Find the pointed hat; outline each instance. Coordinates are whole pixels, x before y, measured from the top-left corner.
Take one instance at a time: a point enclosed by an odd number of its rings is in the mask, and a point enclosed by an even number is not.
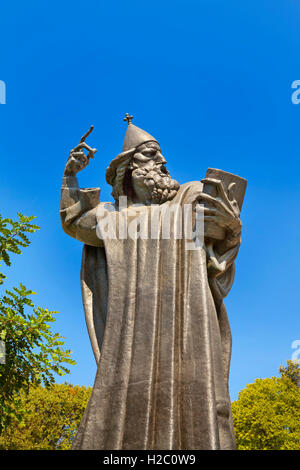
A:
[[[158,143],[156,139],[147,132],[132,124],[131,121],[134,118],[127,113],[125,119],[123,120],[128,122],[128,125],[124,140],[122,153],[112,160],[106,172],[106,181],[112,185],[115,177],[118,166],[130,157],[130,151],[134,152],[137,147],[147,142],[156,142]]]
[[[157,142],[157,140],[147,132],[132,124],[131,121],[133,117],[128,115],[128,113],[127,113],[125,118],[123,119],[128,121],[128,125],[124,140],[123,147],[123,152],[132,149],[130,148],[135,148],[147,142],[148,142],[152,141]]]

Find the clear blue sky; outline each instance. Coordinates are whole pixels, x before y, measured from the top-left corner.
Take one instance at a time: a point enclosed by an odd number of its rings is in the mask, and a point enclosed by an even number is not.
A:
[[[0,79],[7,84],[7,105],[0,105],[1,213],[14,218],[17,211],[36,215],[41,231],[32,237],[32,244],[15,262],[9,273],[9,283],[14,284],[20,281],[38,292],[36,303],[60,311],[55,328],[64,335],[77,363],[67,380],[75,384],[92,385],[96,369],[84,321],[79,279],[82,245],[62,232],[59,216],[60,188],[64,165],[70,149],[77,144],[82,134],[94,123],[95,130],[88,142],[99,149],[96,158],[79,177],[82,187],[101,186],[101,200],[111,200],[110,189],[104,179],[105,170],[111,159],[121,151],[126,124],[121,120],[126,112],[134,114],[136,124],[147,130],[160,141],[171,175],[181,183],[202,178],[208,167],[219,168],[235,173],[249,180],[242,216],[244,230],[235,283],[226,301],[233,334],[233,350],[230,385],[232,399],[236,398],[239,390],[256,378],[277,375],[279,366],[292,356],[292,340],[300,339],[299,296],[299,239],[300,107],[291,103],[291,83],[300,78],[300,3],[295,0],[241,0],[123,1],[19,1],[1,3],[0,35],[1,39]]]

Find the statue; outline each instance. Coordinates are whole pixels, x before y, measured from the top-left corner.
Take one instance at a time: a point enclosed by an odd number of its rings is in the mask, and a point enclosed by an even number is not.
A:
[[[84,243],[81,274],[82,294],[87,326],[92,347],[98,367],[92,394],[73,443],[73,449],[168,449],[235,449],[235,443],[228,386],[229,367],[231,351],[231,333],[223,300],[231,288],[234,278],[234,261],[238,253],[241,239],[240,211],[246,187],[246,180],[220,170],[209,169],[204,180],[181,184],[170,177],[158,140],[132,123],[132,117],[127,114],[125,119],[128,123],[122,153],[112,160],[106,172],[106,179],[113,189],[114,203],[99,203],[100,188],[79,189],[76,174],[87,166],[96,151],[86,144],[85,140],[91,129],[70,153],[65,169],[61,194],[61,215],[62,227],[67,234]],[[199,215],[202,220],[203,242],[188,249],[187,241],[195,240],[181,232],[183,221],[180,211],[183,207],[189,207],[193,228]],[[156,236],[148,236],[150,212],[156,221]],[[166,237],[163,232],[166,219],[174,222]],[[137,222],[133,215],[135,206],[139,213]],[[131,230],[131,236],[126,236],[124,227]],[[127,206],[122,206],[125,199]]]

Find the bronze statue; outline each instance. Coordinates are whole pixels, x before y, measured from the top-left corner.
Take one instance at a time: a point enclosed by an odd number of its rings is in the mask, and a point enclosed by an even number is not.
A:
[[[126,114],[128,125],[122,152],[110,164],[106,172],[106,179],[113,189],[114,203],[99,203],[100,188],[79,189],[76,173],[86,167],[96,151],[85,143],[86,134],[79,145],[72,150],[66,165],[61,194],[61,218],[64,231],[84,244],[81,274],[82,294],[87,325],[93,350],[98,367],[92,394],[73,444],[73,449],[235,449],[235,444],[228,387],[229,366],[231,351],[231,333],[223,300],[231,288],[234,278],[234,261],[239,251],[241,231],[240,212],[246,187],[246,180],[220,170],[208,169],[205,180],[181,184],[170,177],[159,143],[155,138],[132,123],[132,116]],[[191,207],[191,223],[194,228],[198,216],[203,217],[203,242],[188,249],[187,242],[191,238],[182,230],[183,220],[181,209]],[[156,237],[150,230],[150,213],[156,217]],[[164,232],[164,224],[167,219],[175,223],[169,227],[168,237]],[[104,226],[114,222],[114,231],[106,232]],[[134,207],[139,211],[138,221],[134,220]],[[123,227],[131,229],[131,236],[127,236]],[[121,206],[125,198],[127,207]]]

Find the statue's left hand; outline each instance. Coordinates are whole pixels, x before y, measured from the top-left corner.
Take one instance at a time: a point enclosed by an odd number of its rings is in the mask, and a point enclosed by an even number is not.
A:
[[[205,178],[200,182],[215,185],[217,192],[217,197],[213,197],[203,192],[199,198],[202,201],[213,207],[204,207],[204,222],[212,221],[224,229],[229,231],[235,237],[239,237],[241,232],[242,225],[239,216],[240,212],[235,199],[230,200],[224,188],[223,184],[220,180],[209,178]],[[230,193],[230,187],[228,192]]]

